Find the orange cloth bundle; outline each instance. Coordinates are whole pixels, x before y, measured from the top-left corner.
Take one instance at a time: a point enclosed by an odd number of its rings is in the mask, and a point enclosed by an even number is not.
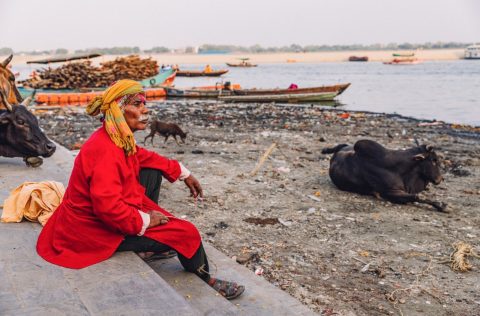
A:
[[[62,201],[65,191],[65,189],[62,183],[53,181],[45,181],[41,182],[25,182],[12,191],[9,197],[4,202],[2,215],[0,221],[3,222],[21,222],[24,216],[28,220],[34,222],[38,221],[44,226],[50,217]]]

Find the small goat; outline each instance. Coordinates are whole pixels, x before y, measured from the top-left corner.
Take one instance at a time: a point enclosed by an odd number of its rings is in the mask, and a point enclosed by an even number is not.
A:
[[[188,133],[184,133],[180,127],[176,124],[172,123],[167,123],[161,122],[157,120],[153,120],[150,124],[151,130],[150,134],[145,137],[144,141],[144,145],[145,145],[147,138],[151,137],[151,142],[153,147],[153,139],[156,133],[157,133],[165,137],[164,143],[166,142],[169,136],[173,136],[177,144],[180,145],[177,139],[177,135],[180,136],[182,143],[185,143],[185,139]]]

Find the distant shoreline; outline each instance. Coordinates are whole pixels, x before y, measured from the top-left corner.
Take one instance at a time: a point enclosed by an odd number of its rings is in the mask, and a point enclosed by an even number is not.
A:
[[[139,54],[143,57],[151,57],[156,60],[161,64],[224,64],[227,62],[238,62],[238,58],[250,58],[251,62],[260,64],[279,63],[285,63],[289,62],[304,63],[341,62],[348,61],[349,56],[369,56],[369,61],[378,62],[392,60],[392,53],[411,53],[411,51],[387,50],[380,50],[378,51],[334,51],[303,53],[269,53],[247,54],[238,53],[232,54],[169,54]],[[464,49],[433,49],[431,50],[415,50],[415,56],[420,59],[427,61],[456,60],[463,59],[464,55]],[[27,61],[46,58],[50,57],[50,55],[14,55],[12,65],[25,64]],[[106,55],[93,59],[96,62],[101,62],[111,60],[122,55]],[[1,61],[7,56],[0,56]],[[33,64],[32,67],[39,66],[43,66]]]

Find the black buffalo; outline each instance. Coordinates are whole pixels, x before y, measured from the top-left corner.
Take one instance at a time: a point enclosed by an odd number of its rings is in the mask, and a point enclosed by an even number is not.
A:
[[[323,154],[334,154],[330,161],[329,175],[333,183],[341,190],[380,197],[395,203],[417,202],[432,205],[437,211],[446,211],[446,204],[420,198],[417,194],[425,189],[430,182],[437,185],[443,180],[438,157],[432,146],[428,145],[418,146],[404,150],[389,150],[376,142],[369,140],[359,140],[352,146],[345,144],[338,145],[332,148],[326,148],[322,150]]]
[[[23,104],[18,104],[21,100],[20,94],[14,84],[14,78],[7,66],[11,56],[0,64],[0,156],[11,157],[23,157],[27,165],[34,167],[42,165],[43,159],[37,156],[49,157],[54,153],[56,148],[55,144],[48,139],[39,127],[38,120],[25,106],[31,100],[25,100]]]

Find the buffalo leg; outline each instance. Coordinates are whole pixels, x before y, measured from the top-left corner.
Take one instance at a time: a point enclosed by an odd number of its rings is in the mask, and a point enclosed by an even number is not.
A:
[[[447,204],[442,202],[433,201],[426,199],[422,199],[418,197],[417,198],[416,202],[421,203],[428,204],[434,207],[437,211],[442,212],[448,213],[447,206]]]
[[[167,141],[169,136],[171,135],[168,134],[165,136],[164,143],[166,143],[166,141]]]
[[[386,198],[391,201],[397,203],[404,204],[410,202],[416,202],[430,205],[434,207],[437,211],[444,212],[446,211],[446,204],[444,203],[429,200],[420,198],[418,195],[414,194],[410,194],[404,191],[400,190],[391,190],[393,191],[388,191],[385,195]]]

